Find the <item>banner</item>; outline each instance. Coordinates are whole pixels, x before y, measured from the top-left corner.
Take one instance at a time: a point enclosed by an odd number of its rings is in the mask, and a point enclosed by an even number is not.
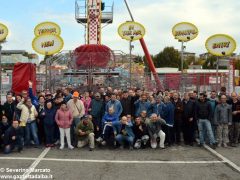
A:
[[[216,34],[210,37],[206,40],[205,46],[209,53],[216,56],[227,56],[232,55],[232,53],[236,50],[236,46],[237,46],[236,42],[231,36],[224,34]]]
[[[176,39],[180,41],[186,42],[194,39],[198,36],[198,29],[194,24],[187,22],[183,22],[176,24],[172,29],[172,33],[175,38]]]
[[[145,30],[144,26],[139,23],[135,22],[126,22],[122,24],[121,24],[118,29],[118,32],[119,36],[126,40],[131,41],[133,41],[141,39],[144,37],[146,31]]]
[[[47,35],[43,35],[35,37],[33,41],[32,42],[32,46],[35,51],[40,54],[45,55],[52,55],[62,50],[62,49],[64,45],[63,39],[59,36],[51,34]]]
[[[33,91],[35,95],[36,89],[36,65],[35,65],[31,63],[18,63],[14,65],[13,73],[12,78],[12,89],[16,94],[20,94],[22,91],[23,90],[27,90],[27,92],[29,87],[28,82],[29,80],[33,82]]]
[[[51,34],[60,36],[61,32],[61,30],[60,26],[53,22],[43,22],[39,24],[35,27],[34,32],[35,36],[38,36],[46,34]]]
[[[8,35],[8,30],[7,26],[3,25],[5,24],[0,23],[0,42],[4,41]]]

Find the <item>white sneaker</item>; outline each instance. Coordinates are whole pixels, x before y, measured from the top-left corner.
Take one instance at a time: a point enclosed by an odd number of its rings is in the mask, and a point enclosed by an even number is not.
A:
[[[104,140],[100,137],[96,139],[96,142],[100,143],[101,142]]]
[[[68,148],[72,150],[73,149],[75,148],[71,145],[72,146],[68,146]]]
[[[226,148],[229,146],[225,143],[223,143],[223,147]]]
[[[64,146],[61,145],[59,149],[62,150],[64,149]]]
[[[151,148],[156,149],[157,147],[157,142],[155,141],[151,141]]]
[[[104,147],[106,145],[106,141],[102,141],[101,143]]]

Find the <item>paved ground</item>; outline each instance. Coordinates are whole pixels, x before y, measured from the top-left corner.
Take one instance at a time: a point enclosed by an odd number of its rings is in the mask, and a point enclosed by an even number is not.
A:
[[[61,151],[55,148],[51,149],[26,149],[21,154],[17,153],[13,153],[9,155],[0,155],[0,180],[2,175],[23,175],[25,171],[19,172],[5,172],[10,169],[18,169],[22,168],[24,170],[30,168],[40,169],[47,172],[37,172],[25,173],[25,175],[30,174],[31,176],[44,174],[47,179],[66,180],[83,180],[122,180],[126,179],[131,180],[174,180],[178,179],[189,180],[206,180],[240,180],[240,172],[230,166],[224,161],[213,154],[204,148],[181,146],[177,146],[161,150],[160,149],[154,150],[150,149],[129,151],[130,150],[119,150],[97,149],[90,153],[87,148],[83,149],[77,149],[71,150],[65,149]],[[216,150],[220,154],[234,163],[235,163],[239,169],[240,164],[240,147],[236,148],[220,148]]]

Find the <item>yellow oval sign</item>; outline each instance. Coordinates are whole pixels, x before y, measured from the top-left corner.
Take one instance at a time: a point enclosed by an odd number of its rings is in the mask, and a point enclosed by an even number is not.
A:
[[[45,55],[52,55],[62,50],[63,46],[64,46],[64,42],[62,38],[61,37],[56,35],[51,34],[49,35],[43,35],[35,37],[32,42],[32,46],[35,51],[40,54]]]
[[[130,41],[138,40],[144,37],[146,31],[145,30],[144,26],[139,23],[135,22],[128,22],[121,24],[118,29],[118,33],[122,38],[127,40]]]
[[[8,30],[7,26],[3,25],[5,24],[0,23],[0,42],[4,41],[6,38],[8,34]]]
[[[212,36],[207,39],[205,44],[207,51],[213,55],[218,56],[225,56],[232,55],[232,53],[236,50],[236,46],[237,46],[236,42],[231,36],[224,34],[217,34]]]
[[[53,22],[43,22],[39,24],[35,27],[34,32],[35,36],[41,36],[39,35],[50,34],[59,35],[61,34],[61,30],[60,26]]]
[[[180,41],[186,42],[194,39],[198,36],[198,29],[194,24],[187,22],[183,22],[176,24],[172,29],[172,33],[174,37]]]

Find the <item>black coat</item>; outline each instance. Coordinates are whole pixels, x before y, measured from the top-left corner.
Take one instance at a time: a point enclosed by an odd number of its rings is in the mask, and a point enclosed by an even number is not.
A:
[[[8,119],[8,122],[11,124],[13,120],[15,109],[16,106],[14,102],[13,101],[10,105],[8,102],[5,102],[3,106],[4,116],[5,114]]]
[[[5,124],[4,125],[1,121],[0,124],[0,135],[1,137],[4,133],[5,135],[6,130],[10,127],[9,123]]]
[[[16,143],[23,135],[21,130],[20,127],[19,127],[15,129],[14,127],[10,126],[6,131],[4,135],[4,145],[10,145]],[[13,135],[14,136],[17,138],[14,140],[12,140]]]
[[[195,119],[195,104],[194,102],[190,100],[186,102],[186,101],[183,100],[183,120],[184,122],[188,122],[189,118],[191,118]]]
[[[141,139],[141,137],[148,134],[148,130],[146,124],[142,123],[139,125],[134,124],[132,130],[133,128],[133,131],[135,135],[135,139],[138,140],[136,139]],[[142,126],[143,131],[140,130],[139,127],[141,124]]]
[[[211,104],[207,101],[203,102],[198,101],[196,102],[195,115],[197,120],[200,119],[206,119],[211,120],[211,116],[212,112]]]
[[[120,100],[123,110],[121,116],[132,115],[133,115],[133,111],[132,107],[133,109],[131,97],[127,97],[129,98],[123,98]]]

